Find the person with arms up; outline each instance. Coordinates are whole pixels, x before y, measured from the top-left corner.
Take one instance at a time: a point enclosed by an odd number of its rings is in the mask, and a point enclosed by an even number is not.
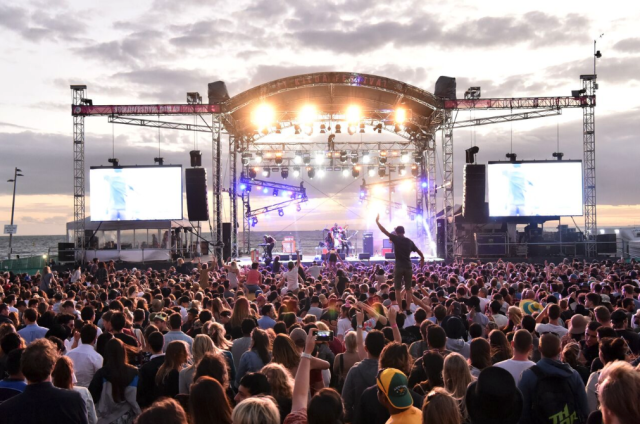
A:
[[[410,309],[413,300],[412,293],[412,266],[410,254],[415,251],[420,257],[420,267],[424,267],[424,255],[411,239],[405,237],[405,230],[403,226],[399,226],[395,228],[395,234],[389,233],[379,222],[380,217],[378,213],[376,219],[376,223],[382,233],[386,235],[393,242],[395,251],[394,284],[395,290],[397,294],[401,293],[403,281],[405,286],[406,305],[407,309],[407,315],[411,314]]]

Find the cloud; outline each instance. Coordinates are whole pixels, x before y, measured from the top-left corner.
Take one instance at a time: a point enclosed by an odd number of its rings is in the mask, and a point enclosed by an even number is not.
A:
[[[614,49],[619,51],[631,53],[635,53],[640,52],[640,38],[628,38],[620,41],[616,43],[613,47]]]
[[[103,61],[112,64],[117,63],[129,66],[144,64],[147,60],[154,60],[160,57],[164,60],[168,60],[174,57],[174,53],[169,51],[160,40],[163,35],[160,31],[150,30],[145,30],[132,33],[120,40],[116,40],[89,44],[85,46],[73,49],[78,53],[88,58]]]
[[[23,8],[4,4],[0,6],[0,27],[3,27],[29,41],[34,42],[39,42],[44,40],[56,42],[57,41],[80,41],[79,36],[83,34],[86,30],[86,24],[74,16],[67,10],[62,10],[55,14],[47,13],[41,8],[36,8],[32,13]]]
[[[32,128],[20,125],[4,122],[0,122],[0,127],[6,127],[22,129],[32,129]]]

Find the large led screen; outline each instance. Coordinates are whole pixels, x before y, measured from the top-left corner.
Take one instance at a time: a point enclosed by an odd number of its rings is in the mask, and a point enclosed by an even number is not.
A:
[[[578,161],[551,161],[547,162],[533,162],[513,163],[507,162],[489,163],[488,168],[489,216],[501,217],[522,216],[578,216],[583,214],[582,162]]]
[[[92,221],[122,221],[145,220],[167,220],[182,219],[182,166],[154,166],[149,167],[95,168],[90,169],[90,208]]]

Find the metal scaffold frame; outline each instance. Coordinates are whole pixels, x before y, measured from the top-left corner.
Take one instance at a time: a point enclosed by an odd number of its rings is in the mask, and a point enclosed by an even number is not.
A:
[[[586,241],[585,250],[586,257],[592,257],[597,255],[597,247],[595,240],[597,233],[596,194],[596,165],[595,142],[595,104],[589,104],[583,108],[583,175],[584,197],[584,214]],[[583,90],[587,95],[595,97],[595,93],[597,86],[596,80],[597,76],[593,74],[591,75],[581,75]]]
[[[453,128],[455,120],[455,111],[445,110],[442,128],[442,148],[443,170],[444,205],[445,229],[446,236],[445,241],[446,258],[453,258],[456,251],[455,244],[456,240],[455,223],[455,202],[454,193],[453,138]]]
[[[229,190],[230,207],[231,217],[231,256],[234,258],[239,255],[238,236],[238,229],[239,225],[238,220],[238,207],[237,202],[238,198],[237,193],[237,184],[235,183],[237,180],[237,152],[238,150],[235,142],[236,138],[229,134],[229,165],[230,169]]]
[[[85,144],[85,126],[84,122],[85,118],[83,115],[73,115],[73,162],[74,190],[73,194],[74,200],[74,218],[73,237],[76,248],[76,258],[84,258],[85,245],[85,154],[84,150]],[[84,103],[86,96],[86,85],[72,85],[72,104],[74,107],[79,106]]]

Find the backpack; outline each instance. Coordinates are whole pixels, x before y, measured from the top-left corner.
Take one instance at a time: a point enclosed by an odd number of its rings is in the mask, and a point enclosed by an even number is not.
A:
[[[576,397],[568,378],[543,372],[541,368],[535,365],[530,368],[537,377],[537,381],[534,391],[532,401],[532,414],[533,422],[543,424],[582,424],[586,423],[586,417],[581,416],[577,406]]]

